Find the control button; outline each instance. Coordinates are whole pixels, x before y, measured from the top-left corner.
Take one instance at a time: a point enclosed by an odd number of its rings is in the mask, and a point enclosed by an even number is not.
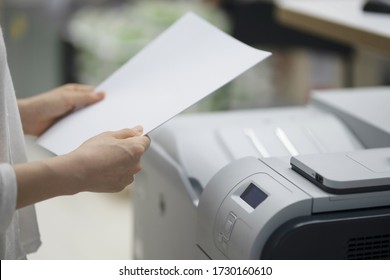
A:
[[[233,222],[229,220],[227,220],[224,226],[224,231],[223,231],[225,236],[231,235],[230,234],[233,226]]]
[[[232,212],[230,212],[227,218],[227,220],[233,221],[234,222],[237,218],[237,216]]]
[[[232,212],[230,212],[224,224],[222,233],[223,233],[224,238],[227,242],[230,239],[231,233],[234,225],[237,218],[237,216]]]

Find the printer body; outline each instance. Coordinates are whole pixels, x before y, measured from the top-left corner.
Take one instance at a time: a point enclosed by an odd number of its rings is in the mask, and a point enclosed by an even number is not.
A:
[[[152,133],[152,145],[143,158],[143,168],[136,180],[134,207],[134,257],[140,259],[390,259],[390,253],[390,153],[390,88],[375,88],[325,91],[313,94],[307,106],[196,114],[178,116]],[[324,179],[316,174],[306,176],[291,167],[292,159],[298,160],[306,155],[325,172],[329,169],[341,174],[341,181],[336,192],[320,186]],[[325,165],[324,155],[340,155],[361,170],[349,172],[348,182],[344,182],[348,164]],[[361,177],[365,173],[369,174],[371,181],[364,181]],[[359,187],[347,189],[349,183]]]

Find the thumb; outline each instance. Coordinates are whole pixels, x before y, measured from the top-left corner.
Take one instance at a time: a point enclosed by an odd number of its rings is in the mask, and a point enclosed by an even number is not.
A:
[[[95,103],[101,101],[103,98],[104,100],[105,95],[102,91],[98,92],[91,91],[89,92],[73,92],[73,96],[72,100],[74,105],[73,107],[77,109],[77,108],[81,108]]]
[[[132,129],[127,128],[113,132],[113,136],[118,139],[124,139],[128,138],[142,135],[143,130],[142,126],[137,126]]]

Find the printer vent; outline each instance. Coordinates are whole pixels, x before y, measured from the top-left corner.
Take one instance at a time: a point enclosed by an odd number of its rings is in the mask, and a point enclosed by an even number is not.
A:
[[[381,235],[358,237],[352,238],[348,240],[347,251],[347,259],[355,260],[358,259],[390,259],[390,234]]]

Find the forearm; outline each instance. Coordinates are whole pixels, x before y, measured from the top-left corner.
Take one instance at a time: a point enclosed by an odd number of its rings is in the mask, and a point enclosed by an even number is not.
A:
[[[63,195],[71,195],[80,192],[80,181],[76,172],[79,170],[72,160],[70,156],[66,155],[45,160],[15,165],[13,166],[16,175],[18,188],[17,191],[17,208],[21,208],[47,199]]]
[[[17,101],[21,120],[24,133],[27,134],[36,135],[33,131],[34,127],[34,125],[33,121],[35,117],[39,112],[36,112],[34,106],[30,105],[31,101],[29,97],[24,99],[18,99]]]

